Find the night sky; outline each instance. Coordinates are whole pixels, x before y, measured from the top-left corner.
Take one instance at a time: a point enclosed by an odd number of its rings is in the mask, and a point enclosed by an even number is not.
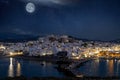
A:
[[[89,39],[102,40],[109,40],[120,39],[120,0],[0,0],[0,33],[8,33],[25,34],[40,35],[59,34],[65,34],[81,38]],[[33,3],[35,6],[35,11],[31,13],[27,12],[26,10],[26,6],[29,2]]]

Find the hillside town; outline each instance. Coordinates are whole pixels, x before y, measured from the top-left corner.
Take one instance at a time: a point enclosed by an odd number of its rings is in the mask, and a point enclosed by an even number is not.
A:
[[[89,41],[77,40],[66,35],[59,36],[55,35],[49,35],[45,37],[39,37],[38,40],[33,41],[21,42],[14,43],[0,42],[0,55],[8,56],[9,55],[13,55],[11,56],[18,55],[35,56],[47,56],[52,55],[56,56],[57,54],[57,53],[61,52],[65,52],[67,53],[67,57],[71,59],[80,59],[85,57],[98,56],[99,58],[100,54],[98,54],[104,52],[108,53],[105,55],[108,56],[110,52],[115,54],[111,56],[114,56],[116,54],[120,54],[120,44],[118,43],[107,42],[93,41]],[[118,55],[115,57],[119,57]]]

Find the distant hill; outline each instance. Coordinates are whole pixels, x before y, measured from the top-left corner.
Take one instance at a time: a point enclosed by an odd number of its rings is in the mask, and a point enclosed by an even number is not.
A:
[[[86,42],[87,40],[87,42],[92,41],[105,42],[111,42],[116,43],[120,43],[120,39],[112,40],[108,41],[110,40],[106,41],[100,40],[94,40],[88,39],[78,38],[73,36],[69,36],[69,38],[72,38],[77,40],[81,40]]]
[[[92,41],[105,42],[107,41],[98,40],[94,40],[81,38],[76,37],[72,36],[69,36],[69,38],[72,38],[76,40],[81,40],[86,42],[87,40],[87,42]]]
[[[110,42],[120,43],[120,39],[115,39],[117,40],[113,40]]]
[[[9,33],[0,33],[0,42],[23,42],[32,40],[36,40],[41,36],[39,35],[40,36],[36,35],[38,36],[34,35],[21,34]],[[108,41],[95,40],[85,39],[79,38],[72,36],[67,36],[70,38],[77,40],[81,40],[85,42],[88,41],[86,42],[93,41],[105,42],[109,42],[120,43],[120,39],[119,39]],[[43,38],[43,35],[41,35],[42,36]],[[44,36],[44,37],[45,37],[46,36]]]
[[[67,36],[70,38],[77,40],[87,41],[91,41],[90,40],[86,39],[83,39],[71,36]]]

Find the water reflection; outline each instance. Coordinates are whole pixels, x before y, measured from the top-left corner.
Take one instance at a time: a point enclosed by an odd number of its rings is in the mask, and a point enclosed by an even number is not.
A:
[[[107,63],[108,75],[111,76],[114,74],[114,64],[113,60],[107,60]]]
[[[120,60],[114,59],[98,59],[88,62],[79,68],[79,71],[83,74],[87,76],[99,76],[103,77],[108,76],[120,76]]]
[[[44,67],[46,67],[46,62],[44,60],[42,63],[41,61],[41,65]]]
[[[15,69],[16,71],[16,76],[20,76],[21,74],[21,65],[17,60],[17,64],[16,61],[15,62],[13,58],[10,58],[10,62],[8,70],[8,77],[14,77],[15,75]]]
[[[118,77],[119,72],[119,68],[120,60],[117,61],[117,67],[116,74]]]
[[[21,74],[21,65],[18,61],[17,64],[17,71],[16,76],[20,76]]]
[[[1,58],[0,61],[0,69],[1,73],[0,74],[0,78],[9,77],[14,77],[23,75],[24,76],[29,78],[37,76],[40,77],[51,77],[49,76],[58,77],[67,77],[62,73],[57,71],[56,67],[55,69],[56,64],[49,62],[42,61],[32,60],[17,58]]]
[[[10,63],[8,71],[8,77],[14,77],[14,69],[13,62],[13,58],[10,58]]]
[[[95,70],[96,73],[100,72],[99,71],[99,62],[100,62],[98,58],[96,61],[95,59],[95,63],[93,64],[95,64],[93,70]]]

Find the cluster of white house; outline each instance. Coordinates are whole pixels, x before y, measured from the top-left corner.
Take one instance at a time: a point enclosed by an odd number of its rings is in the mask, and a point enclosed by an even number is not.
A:
[[[28,53],[29,56],[41,56],[52,55],[56,55],[58,52],[65,51],[69,54],[66,55],[70,58],[73,57],[78,58],[78,59],[82,57],[86,57],[94,55],[100,52],[101,51],[112,51],[120,53],[120,44],[107,42],[88,41],[76,40],[65,35],[61,36],[50,35],[45,37],[40,37],[38,40],[34,41],[23,42],[13,43],[5,43],[1,42],[0,45],[1,43],[0,49],[1,53],[5,54],[3,55],[8,55],[21,54]]]

